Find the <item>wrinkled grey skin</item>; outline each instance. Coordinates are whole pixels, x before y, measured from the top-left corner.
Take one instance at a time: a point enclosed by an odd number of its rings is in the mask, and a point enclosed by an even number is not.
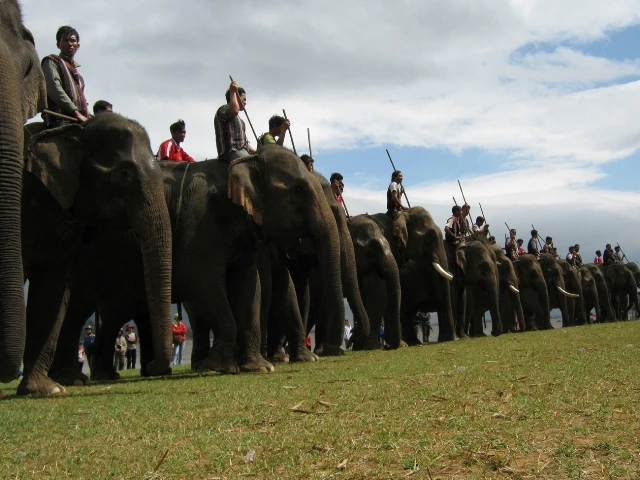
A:
[[[614,311],[615,320],[626,320],[627,314],[634,305],[638,310],[637,289],[637,283],[633,273],[626,264],[616,263],[606,267],[601,264],[598,267],[605,277],[610,295],[611,304]]]
[[[603,323],[609,321],[614,321],[614,316],[607,284],[603,273],[596,264],[585,264],[584,268],[588,269],[595,282],[598,298],[599,310],[599,317],[596,313],[596,323]]]
[[[147,292],[155,358],[147,367],[152,374],[159,374],[167,370],[171,360],[171,258],[172,242],[169,216],[163,204],[161,172],[152,152],[146,131],[137,123],[112,112],[94,117],[81,125],[68,125],[34,135],[30,141],[24,176],[22,211],[22,248],[25,279],[29,280],[27,311],[27,341],[24,358],[24,376],[18,388],[20,394],[47,394],[60,392],[64,389],[47,376],[55,351],[59,332],[67,311],[75,261],[83,239],[91,235],[93,227],[114,227],[131,228],[140,240],[144,269],[144,284]]]
[[[46,95],[45,82],[31,32],[23,25],[19,5],[16,0],[0,0],[0,197],[2,201],[0,212],[0,237],[4,243],[0,256],[0,341],[0,382],[9,382],[16,378],[22,362],[25,346],[26,324],[23,281],[23,267],[21,253],[21,197],[24,161],[23,157],[24,123],[46,107]]]
[[[379,343],[379,330],[384,318],[385,334],[385,341],[389,348],[398,348],[400,344],[400,306],[401,296],[400,277],[397,265],[388,242],[377,223],[365,215],[359,215],[351,218],[348,225],[354,249],[359,286],[371,325],[369,338],[374,343]],[[382,287],[382,294],[378,291]]]
[[[591,311],[594,310],[596,320],[601,317],[600,306],[598,291],[596,280],[589,269],[589,268],[583,265],[577,269],[577,272],[581,282],[582,297],[584,306],[585,316],[587,323],[591,323],[590,316]]]
[[[582,283],[575,268],[573,268],[569,262],[562,259],[556,260],[563,272],[566,289],[571,293],[579,295],[579,298],[567,298],[568,323],[563,323],[563,327],[568,326],[583,325],[586,323],[584,299],[582,291]]]
[[[481,316],[484,311],[489,310],[492,321],[492,336],[498,336],[504,332],[500,313],[499,302],[499,288],[500,282],[496,257],[495,253],[484,239],[471,237],[457,247],[455,254],[456,269],[454,273],[454,285],[457,305],[456,309],[457,331],[459,337],[467,337],[474,315]]]
[[[399,213],[398,219],[394,222],[390,216],[383,213],[368,216],[379,226],[391,248],[392,253],[401,271],[404,265],[410,260],[417,262],[429,271],[425,278],[429,278],[436,282],[439,290],[442,294],[437,297],[438,303],[436,309],[429,311],[436,311],[438,315],[439,329],[439,342],[454,340],[455,336],[454,315],[452,310],[451,295],[451,281],[446,279],[437,273],[433,265],[435,261],[443,270],[447,271],[447,259],[443,244],[443,236],[441,228],[435,223],[429,213],[423,207],[413,207]],[[419,288],[430,288],[429,284],[421,284]],[[423,295],[428,297],[431,293],[427,292]]]
[[[526,254],[520,255],[518,261],[513,263],[514,269],[518,277],[520,296],[527,330],[551,329],[550,316],[549,295],[547,289],[547,285],[536,256]]]
[[[495,253],[499,277],[499,298],[501,318],[505,332],[513,332],[518,331],[523,332],[527,330],[524,314],[519,291],[519,281],[513,263],[498,245],[490,246]],[[473,317],[480,327],[480,316]],[[489,308],[489,304],[485,303],[483,306],[485,310]],[[513,291],[510,287],[515,288],[518,292]],[[478,332],[477,326],[475,331]],[[482,329],[478,330],[482,333]]]

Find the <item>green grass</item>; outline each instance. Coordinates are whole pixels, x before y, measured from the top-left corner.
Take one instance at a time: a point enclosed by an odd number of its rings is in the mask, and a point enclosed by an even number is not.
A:
[[[169,378],[143,379],[126,371],[123,381],[70,388],[62,397],[15,397],[15,384],[3,385],[4,398],[0,402],[0,478],[147,479],[278,478],[536,478],[640,478],[640,422],[638,414],[640,395],[640,322],[626,322],[472,340],[402,349],[394,352],[349,352],[342,358],[326,358],[314,364],[276,365],[276,373],[229,376],[194,374],[185,366]],[[243,459],[250,449],[256,452],[252,463]]]

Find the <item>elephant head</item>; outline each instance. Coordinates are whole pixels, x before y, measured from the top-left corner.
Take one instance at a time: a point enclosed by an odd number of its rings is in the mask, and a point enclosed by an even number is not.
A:
[[[439,334],[439,341],[446,341],[455,339],[454,318],[450,298],[452,274],[447,271],[447,257],[444,248],[442,231],[425,208],[419,206],[410,208],[399,213],[397,217],[393,219],[388,214],[378,214],[371,216],[383,231],[398,265],[402,266],[410,259],[429,267],[429,275],[437,277],[442,303],[438,312]]]
[[[4,292],[0,299],[0,327],[2,331],[0,338],[0,381],[7,382],[15,378],[22,362],[26,335],[23,281],[23,268],[21,256],[21,220],[20,211],[22,182],[24,122],[46,107],[46,94],[45,81],[35,49],[32,33],[22,24],[20,8],[17,0],[0,0],[0,83],[2,90],[0,102],[0,195],[4,207],[0,211],[0,237],[5,245],[0,256],[0,291]]]
[[[340,236],[334,215],[325,197],[321,184],[315,176],[308,172],[299,158],[278,145],[268,145],[260,149],[260,154],[235,160],[228,167],[228,195],[232,202],[240,206],[252,217],[253,221],[261,230],[263,236],[283,244],[290,244],[293,239],[306,238],[311,239],[317,252],[328,318],[327,340],[323,354],[340,354],[344,328],[344,307],[341,274]]]
[[[495,254],[499,277],[499,297],[501,314],[501,318],[505,325],[505,329],[513,328],[515,323],[514,320],[517,319],[521,332],[527,329],[520,298],[519,285],[519,281],[515,271],[514,264],[499,246],[495,245],[491,247]]]
[[[550,318],[549,295],[547,289],[547,285],[540,266],[535,256],[531,255],[521,255],[518,261],[513,263],[514,269],[518,278],[520,295],[527,324],[526,326],[528,330],[539,329],[551,329]]]
[[[567,300],[567,305],[569,316],[569,323],[562,326],[568,326],[577,324],[582,325],[586,324],[585,311],[581,282],[576,269],[566,260],[559,259],[557,262],[563,272],[566,290],[576,295]]]
[[[633,272],[629,269],[627,264],[615,263],[606,267],[599,265],[604,273],[616,318],[618,320],[622,319],[625,314],[634,306],[638,309],[637,288],[637,284]]]
[[[114,113],[105,113],[92,118],[81,125],[68,125],[41,132],[31,138],[25,169],[41,181],[62,209],[69,211],[75,220],[90,226],[120,226],[132,229],[140,241],[144,267],[145,285],[151,322],[155,360],[147,366],[149,373],[158,374],[166,371],[170,363],[172,351],[171,318],[171,262],[172,242],[170,221],[163,193],[162,173],[153,155],[147,133],[140,124]]]
[[[499,277],[496,256],[484,239],[473,239],[458,246],[455,253],[456,270],[454,274],[457,285],[459,306],[456,311],[460,318],[456,318],[457,322],[465,325],[465,329],[458,328],[458,336],[464,336],[466,327],[470,325],[476,308],[476,300],[479,305],[482,299],[486,299],[488,309],[492,319],[492,335],[496,336],[501,334],[503,330],[499,306]]]
[[[573,299],[577,298],[577,294],[567,291],[565,284],[565,280],[563,271],[560,265],[551,254],[543,254],[538,261],[542,271],[547,287],[549,298],[549,305],[550,309],[555,308],[560,308],[563,320],[563,325],[568,324],[570,318],[567,303],[567,299]]]
[[[392,348],[397,348],[400,344],[400,279],[397,265],[388,242],[379,227],[372,219],[365,215],[360,215],[352,218],[349,224],[349,230],[353,244],[358,276],[361,280],[367,276],[374,275],[384,281],[386,294],[386,304],[384,312],[377,312],[378,317],[375,322],[371,317],[372,326],[369,338],[377,338],[382,314],[385,320],[385,341]]]

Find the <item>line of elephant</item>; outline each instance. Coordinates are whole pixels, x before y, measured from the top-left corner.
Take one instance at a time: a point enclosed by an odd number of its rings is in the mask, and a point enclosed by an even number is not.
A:
[[[3,163],[16,166],[17,184],[0,177],[0,188],[7,217],[0,216],[0,231],[6,243],[0,258],[0,381],[11,381],[24,363],[18,394],[52,394],[64,391],[64,385],[89,381],[77,369],[77,341],[82,324],[98,308],[102,321],[91,378],[117,379],[112,363],[113,345],[119,326],[133,318],[140,329],[142,375],[169,374],[172,352],[171,303],[182,302],[190,317],[194,336],[192,368],[224,372],[271,371],[276,360],[315,361],[318,355],[342,355],[345,297],[354,315],[354,349],[379,349],[378,328],[384,322],[387,348],[419,343],[409,324],[415,311],[438,312],[439,342],[481,334],[479,324],[482,312],[490,311],[494,336],[513,329],[550,328],[549,309],[561,308],[564,326],[586,323],[587,309],[595,307],[599,321],[618,317],[611,306],[596,299],[612,297],[615,308],[629,310],[630,277],[637,287],[638,275],[625,266],[576,272],[562,262],[522,258],[513,264],[479,238],[447,250],[441,230],[423,207],[413,207],[394,219],[385,214],[360,215],[348,221],[324,177],[306,170],[299,158],[277,144],[263,147],[257,154],[227,163],[215,160],[187,164],[155,161],[146,130],[137,122],[108,111],[81,124],[46,130],[38,123],[22,127],[23,122],[41,108],[43,88],[32,38],[22,25],[17,8],[0,9],[0,21],[19,33],[12,44],[3,29],[2,41],[13,47],[13,76],[2,83],[3,100],[22,97],[22,105],[7,105],[6,114],[19,129],[2,124],[14,136],[0,144]],[[316,353],[305,348],[305,336],[314,325],[316,329]],[[29,280],[26,310],[23,301],[23,284]],[[598,290],[598,277],[609,293]],[[286,340],[289,347],[286,357],[282,348]]]

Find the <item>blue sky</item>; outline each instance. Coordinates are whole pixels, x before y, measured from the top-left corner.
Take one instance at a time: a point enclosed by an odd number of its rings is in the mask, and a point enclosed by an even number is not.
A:
[[[381,0],[361,2],[274,2],[267,11],[258,0],[205,2],[185,0],[179,10],[168,0],[74,2],[64,11],[48,0],[23,0],[25,22],[33,32],[40,56],[55,52],[56,27],[67,23],[80,30],[82,47],[76,56],[87,84],[87,100],[108,99],[117,111],[140,121],[148,129],[154,148],[169,136],[168,125],[180,117],[188,123],[185,147],[196,159],[216,156],[212,114],[223,101],[230,74],[248,90],[248,111],[258,132],[264,131],[269,117],[286,107],[299,153],[306,152],[306,129],[310,127],[317,170],[327,175],[338,170],[345,176],[345,197],[351,214],[383,210],[391,169],[384,149],[388,148],[404,176],[411,203],[425,206],[442,226],[449,214],[453,195],[460,201],[458,178],[473,209],[481,202],[498,238],[505,220],[526,238],[531,223],[553,237],[563,253],[569,244],[580,243],[587,256],[605,244],[620,242],[633,260],[640,260],[640,237],[638,181],[640,172],[640,3],[636,0],[605,1],[463,0],[414,2],[399,0],[392,6]],[[231,26],[227,14],[232,7],[242,22]]]

